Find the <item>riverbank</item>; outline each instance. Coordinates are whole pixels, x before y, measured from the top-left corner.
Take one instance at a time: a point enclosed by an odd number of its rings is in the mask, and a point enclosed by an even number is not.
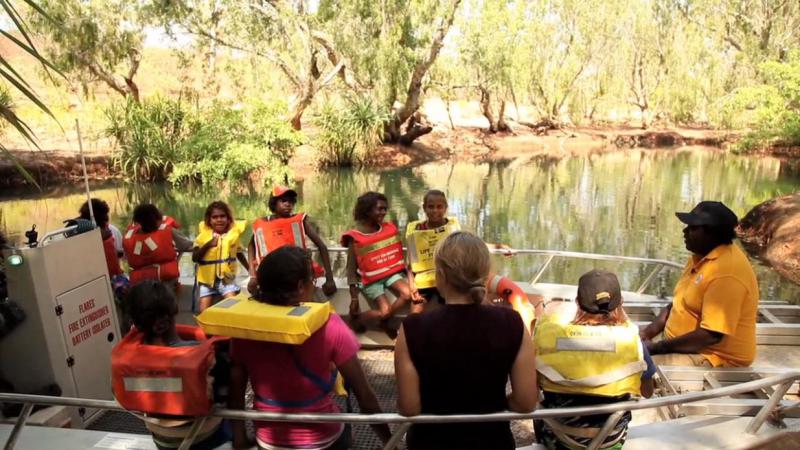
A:
[[[734,139],[737,135],[705,129],[679,129],[645,130],[626,127],[577,127],[543,130],[512,122],[513,131],[490,134],[479,126],[434,124],[434,131],[418,139],[412,146],[382,145],[375,150],[371,165],[378,170],[420,166],[427,163],[447,160],[469,162],[528,160],[543,157],[557,159],[569,156],[583,156],[600,153],[619,151],[637,147],[654,148],[699,145],[720,147]],[[52,185],[81,181],[83,176],[78,149],[68,147],[50,151],[14,151],[15,159],[42,185]],[[113,163],[112,150],[92,146],[92,150],[86,154],[87,174],[92,181],[101,181],[121,177]],[[298,148],[289,165],[297,175],[316,169],[315,148],[307,144]],[[12,161],[0,158],[0,188],[22,187],[28,183]]]

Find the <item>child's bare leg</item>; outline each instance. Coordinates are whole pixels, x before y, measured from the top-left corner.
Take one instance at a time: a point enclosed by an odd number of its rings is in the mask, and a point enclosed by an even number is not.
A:
[[[361,313],[358,319],[364,324],[366,324],[385,320],[391,317],[391,308],[388,299],[384,293],[375,299],[378,308]]]
[[[390,316],[397,314],[397,312],[411,301],[412,294],[409,286],[405,279],[396,280],[392,285],[388,286],[396,297],[395,301],[391,306]],[[422,309],[422,305],[412,305],[411,312],[414,313],[421,312]],[[415,306],[419,307],[419,311],[415,311]]]
[[[213,296],[204,296],[199,299],[198,309],[198,313],[202,312],[206,309],[211,306],[213,298]]]

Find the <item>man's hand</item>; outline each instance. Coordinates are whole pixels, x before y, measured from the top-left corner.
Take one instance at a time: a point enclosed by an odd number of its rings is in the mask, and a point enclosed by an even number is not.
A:
[[[653,347],[654,349],[655,344],[652,340],[646,339],[643,338],[642,341],[643,344],[651,355],[652,355]]]
[[[334,280],[332,279],[327,279],[325,283],[323,284],[322,289],[323,293],[327,296],[329,297],[335,294],[337,290],[337,287]]]

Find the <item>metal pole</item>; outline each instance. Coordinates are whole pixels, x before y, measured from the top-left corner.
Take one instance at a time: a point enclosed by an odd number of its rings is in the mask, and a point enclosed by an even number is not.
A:
[[[188,434],[181,443],[181,444],[178,450],[189,450],[194,442],[194,441],[207,420],[208,416],[203,416],[195,420],[190,429]]]
[[[661,270],[663,266],[657,265],[650,273],[636,291],[637,294],[642,294],[646,289],[649,285],[653,279]]]
[[[613,414],[609,416],[603,426],[598,432],[598,433],[592,440],[587,447],[587,450],[596,450],[600,448],[600,446],[608,435],[614,428],[622,417],[626,411],[618,411]]]
[[[90,219],[94,226],[97,226],[92,205],[87,172],[84,154],[83,150],[81,134],[78,120],[76,117],[75,122],[80,154],[83,173],[85,187],[87,198],[87,203],[90,215]]]
[[[783,382],[773,393],[772,393],[767,401],[754,418],[750,421],[745,430],[748,434],[756,434],[770,413],[772,413],[776,406],[783,398],[783,397],[793,384],[793,380]]]
[[[395,430],[389,440],[383,448],[383,450],[391,450],[395,449],[401,440],[405,435],[411,427],[411,423],[401,423]]]
[[[535,274],[530,283],[531,285],[535,285],[544,273],[556,255],[552,254],[548,256],[548,258],[544,264],[536,274]]]
[[[35,404],[31,403],[24,404],[15,424],[8,438],[4,447],[4,450],[12,450],[15,446],[18,436],[24,426],[27,419],[32,411],[34,405]]]

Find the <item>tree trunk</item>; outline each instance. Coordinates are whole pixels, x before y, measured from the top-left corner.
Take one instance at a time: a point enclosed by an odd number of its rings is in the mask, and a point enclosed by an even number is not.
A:
[[[498,119],[497,120],[496,127],[497,131],[506,132],[511,131],[511,129],[504,119],[506,104],[505,100],[501,100],[500,102]]]
[[[312,101],[313,97],[313,93],[307,90],[305,90],[292,104],[290,111],[290,122],[293,129],[298,130],[302,130],[302,117],[305,111]]]
[[[404,104],[393,111],[393,116],[386,125],[384,136],[384,140],[399,142],[404,145],[409,145],[418,137],[432,131],[432,127],[413,127],[404,134],[399,131],[401,127],[420,106],[420,97],[423,79],[435,61],[444,43],[443,42],[453,23],[455,14],[462,0],[452,0],[449,8],[446,12],[441,25],[435,32],[427,55],[422,58],[415,66],[409,82]]]
[[[492,109],[491,102],[491,96],[487,89],[482,86],[478,86],[481,92],[481,99],[480,101],[482,113],[487,120],[489,125],[488,130],[489,133],[495,133],[498,131],[495,125],[495,121],[494,116]]]

